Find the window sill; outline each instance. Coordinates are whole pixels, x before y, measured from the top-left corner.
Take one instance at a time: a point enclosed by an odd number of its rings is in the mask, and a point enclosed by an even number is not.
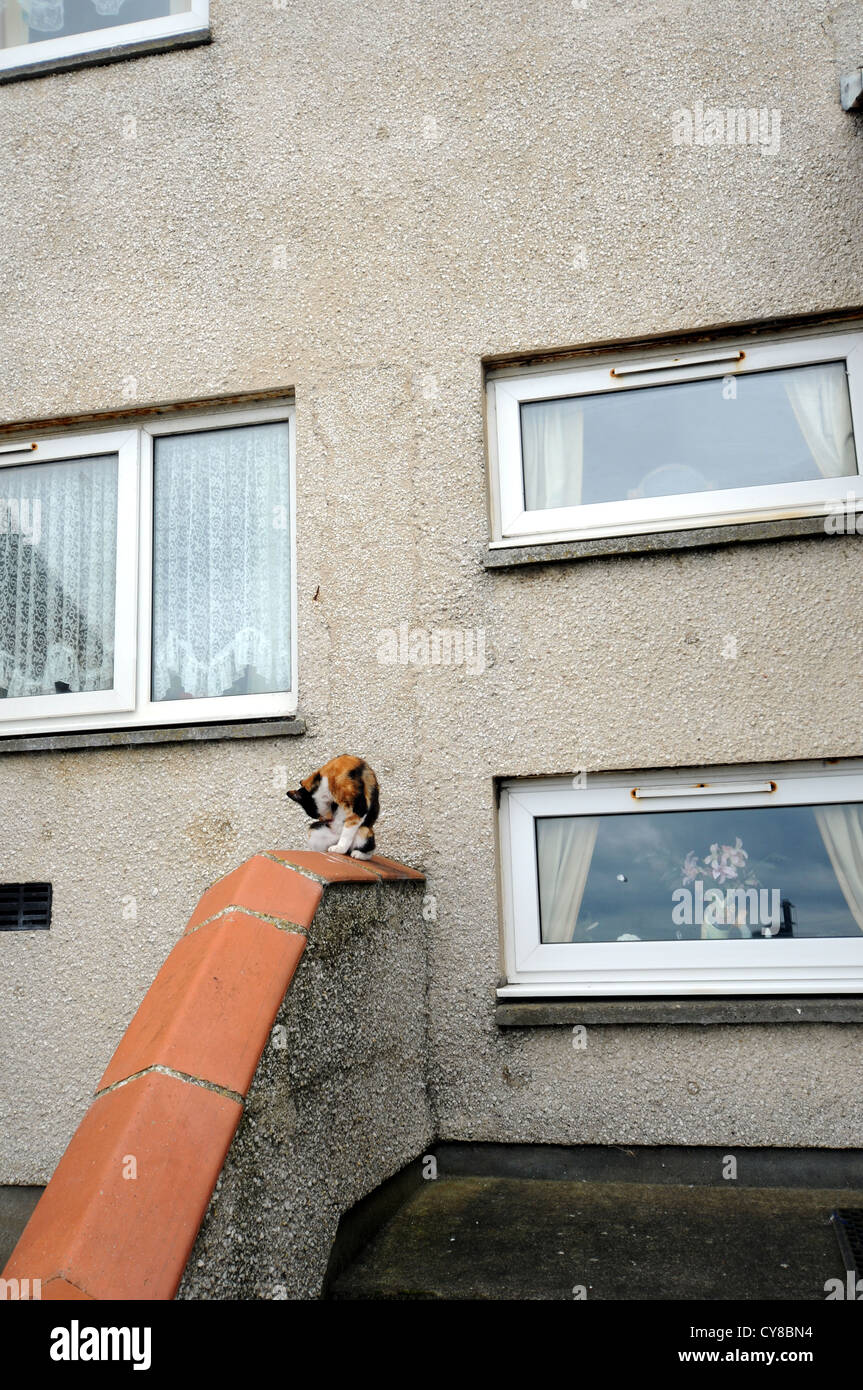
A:
[[[825,515],[739,524],[732,524],[631,535],[625,535],[543,543],[514,544],[505,548],[487,548],[483,556],[483,564],[486,569],[506,568],[528,564],[579,560],[610,556],[668,552],[721,545],[819,536],[832,540],[836,538],[825,530]]]
[[[0,737],[0,754],[55,752],[192,742],[236,740],[241,739],[293,737],[304,735],[306,728],[304,720],[294,717],[290,718],[227,723],[110,730]]]
[[[121,44],[114,47],[23,64],[10,69],[0,69],[0,84],[50,75],[54,73],[101,65],[158,53],[210,43],[212,38],[209,26],[183,33],[142,40],[136,43]]]
[[[845,996],[823,996],[775,997],[715,997],[695,998],[498,1001],[495,1008],[495,1023],[502,1028],[565,1026],[581,1025],[587,1027],[605,1026],[685,1024],[703,1026],[720,1024],[863,1023],[863,995]]]

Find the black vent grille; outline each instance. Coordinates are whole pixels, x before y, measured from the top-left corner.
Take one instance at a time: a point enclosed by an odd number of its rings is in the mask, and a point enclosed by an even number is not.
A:
[[[0,931],[24,931],[49,930],[51,920],[52,888],[51,883],[26,883],[22,884],[0,884]]]
[[[857,1275],[863,1275],[863,1209],[837,1209],[832,1214],[834,1227],[847,1270]]]

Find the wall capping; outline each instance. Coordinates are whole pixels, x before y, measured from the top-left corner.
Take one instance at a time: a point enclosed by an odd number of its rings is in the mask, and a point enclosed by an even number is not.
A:
[[[387,883],[423,882],[423,874],[379,856],[367,861],[310,852],[271,851],[254,856],[208,888],[143,1000],[99,1082],[94,1099],[53,1174],[3,1272],[4,1279],[42,1280],[42,1299],[169,1300],[175,1296],[235,1134],[274,1023],[303,954],[321,902],[332,885],[380,889]]]

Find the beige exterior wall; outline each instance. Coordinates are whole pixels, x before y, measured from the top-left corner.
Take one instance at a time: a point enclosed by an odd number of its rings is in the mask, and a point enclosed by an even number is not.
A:
[[[56,900],[51,934],[0,937],[0,1182],[38,1182],[49,1175],[120,1035],[205,884],[259,848],[298,845],[302,820],[274,785],[275,765],[293,779],[345,749],[367,755],[383,781],[381,851],[427,869],[439,914],[431,924],[431,1036],[440,1137],[636,1143],[860,1144],[860,1028],[827,1026],[602,1030],[577,1054],[565,1029],[499,1034],[491,1016],[499,973],[493,776],[859,755],[863,574],[856,540],[823,538],[487,573],[479,560],[488,536],[482,358],[843,308],[863,301],[860,120],[840,111],[837,76],[854,38],[846,6],[803,0],[738,1],[540,0],[479,5],[295,0],[285,11],[264,0],[213,0],[213,45],[0,86],[0,421],[16,423],[121,408],[132,377],[140,405],[283,387],[296,390],[300,711],[310,730],[303,739],[0,757],[1,878],[52,878]],[[780,149],[674,147],[671,113],[699,101],[780,111]],[[483,673],[378,663],[377,633],[400,624],[485,630],[489,666]],[[718,655],[729,616],[744,640],[733,670]]]

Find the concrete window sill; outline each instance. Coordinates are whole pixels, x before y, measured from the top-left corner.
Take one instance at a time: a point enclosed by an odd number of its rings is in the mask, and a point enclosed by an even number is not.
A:
[[[727,525],[635,535],[628,535],[546,543],[514,545],[498,549],[487,548],[482,557],[486,570],[560,561],[572,561],[612,556],[670,552],[723,545],[798,538],[821,537],[829,541],[837,538],[825,531],[825,516],[816,516],[754,523]]]
[[[149,39],[136,43],[119,45],[115,47],[36,62],[0,71],[0,85],[21,80],[49,76],[55,73],[101,65],[173,50],[208,44],[213,40],[208,26],[182,34]]]
[[[307,729],[302,718],[288,718],[229,723],[113,730],[102,730],[17,736],[0,739],[0,754],[57,752],[194,742],[263,738],[301,737]]]
[[[586,1027],[604,1026],[685,1024],[702,1026],[723,1024],[834,1023],[863,1024],[863,996],[812,996],[790,997],[745,997],[664,999],[612,999],[497,1001],[494,1020],[499,1027],[514,1028],[582,1025]]]

